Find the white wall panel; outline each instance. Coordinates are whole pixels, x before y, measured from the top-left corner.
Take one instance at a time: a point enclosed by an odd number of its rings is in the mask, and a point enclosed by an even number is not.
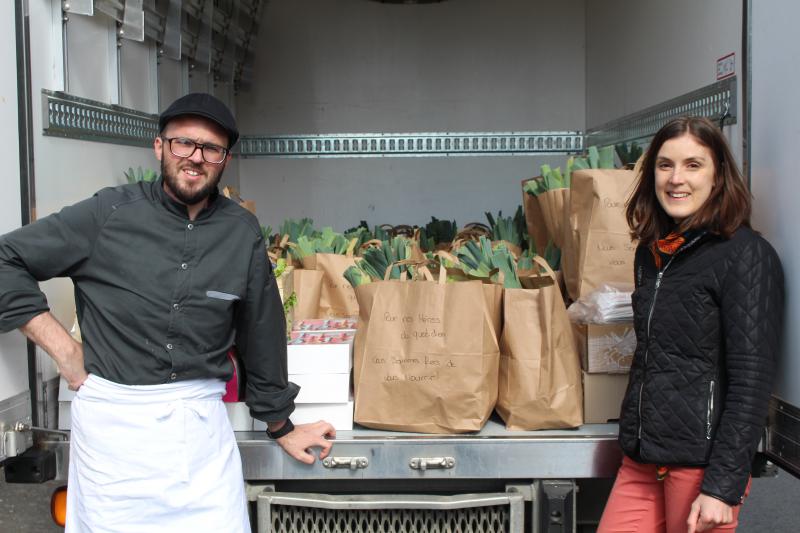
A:
[[[786,299],[785,338],[782,368],[778,375],[777,396],[800,408],[800,328],[796,327],[800,319],[800,249],[798,245],[799,222],[797,203],[800,198],[800,184],[797,178],[796,150],[800,142],[800,127],[797,114],[791,110],[796,98],[796,89],[800,81],[800,75],[795,67],[800,61],[800,43],[795,39],[786,37],[796,33],[796,22],[800,16],[800,4],[790,0],[761,0],[753,2],[752,71],[752,123],[751,127],[752,159],[751,185],[754,198],[754,224],[775,247],[783,263],[786,285]]]
[[[426,5],[393,5],[357,0],[277,0],[267,4],[259,28],[252,87],[238,95],[239,122],[243,133],[419,132],[424,131],[514,131],[582,129],[585,123],[584,1],[462,0]],[[243,195],[256,201],[261,222],[275,226],[286,216],[310,215],[320,222],[342,228],[365,218],[371,223],[425,222],[431,216],[455,216],[460,223],[483,218],[484,209],[514,210],[521,200],[519,180],[534,175],[541,159],[517,157],[460,157],[456,158],[393,158],[382,160],[241,160],[239,178]]]
[[[0,194],[0,235],[17,228],[21,225],[21,213],[19,165],[17,75],[15,34],[15,11],[13,2],[0,2],[0,47],[5,53],[0,54],[0,71],[6,74],[0,78],[0,146],[3,146],[5,172],[0,177],[3,194]],[[0,401],[28,390],[27,373],[27,351],[24,337],[17,331],[0,335]]]
[[[147,39],[143,42],[122,39],[120,51],[121,74],[120,79],[120,105],[148,113],[158,113],[157,96],[157,87],[156,54],[155,43]]]
[[[740,90],[743,58],[741,50],[742,30],[742,3],[734,0],[674,0],[667,2],[659,0],[605,0],[601,2],[586,1],[586,127],[593,127],[716,82],[716,60],[732,52],[735,56]],[[740,125],[726,128],[726,133],[736,154],[741,159]]]
[[[62,207],[82,200],[103,187],[125,183],[124,170],[139,166],[159,169],[151,149],[129,147],[110,144],[43,136],[41,128],[42,120],[41,89],[64,90],[60,83],[62,68],[60,41],[60,2],[32,1],[30,13],[34,140],[36,217],[40,218],[57,211]],[[93,51],[90,45],[83,60],[88,64],[94,62],[95,68],[84,75],[86,86],[105,75],[105,61],[108,57],[103,38],[108,40],[108,34],[101,32],[106,16],[100,15],[99,21],[91,21],[99,16],[85,18],[74,14],[70,19],[70,24],[76,21],[89,27],[96,44]],[[57,319],[69,329],[74,315],[74,300],[71,281],[55,280],[42,284],[52,310]],[[101,93],[83,94],[77,95],[103,100]],[[78,74],[71,59],[70,66],[70,77]]]
[[[178,61],[162,56],[159,60],[157,70],[158,79],[159,101],[158,112],[165,110],[173,101],[187,92],[188,88],[188,81],[186,61]]]
[[[101,13],[97,13],[93,16],[70,15],[67,25],[67,54],[68,58],[69,94],[108,103],[118,103],[116,76],[116,47],[115,22],[109,17]],[[43,28],[34,28],[32,24],[32,31],[40,32]],[[46,20],[48,26],[51,20]],[[60,63],[60,58],[54,58]]]

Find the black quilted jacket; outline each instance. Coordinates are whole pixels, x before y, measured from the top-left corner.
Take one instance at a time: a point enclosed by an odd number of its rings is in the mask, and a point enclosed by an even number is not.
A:
[[[751,463],[765,424],[781,329],[783,302],[783,275],[779,259],[770,244],[749,228],[741,228],[728,240],[707,233],[690,240],[657,271],[651,251],[641,246],[637,249],[635,263],[636,288],[633,296],[634,322],[638,343],[621,412],[619,440],[624,452],[634,460],[649,464],[706,467],[701,491],[731,504],[740,503],[747,484]]]

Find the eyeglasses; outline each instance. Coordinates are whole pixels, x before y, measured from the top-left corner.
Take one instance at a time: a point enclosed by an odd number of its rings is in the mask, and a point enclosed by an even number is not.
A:
[[[198,148],[201,150],[202,157],[205,162],[213,164],[219,164],[224,161],[229,151],[228,149],[212,144],[205,144],[197,143],[190,139],[181,137],[169,138],[162,137],[162,139],[168,143],[170,152],[174,155],[181,158],[188,158],[192,156]]]

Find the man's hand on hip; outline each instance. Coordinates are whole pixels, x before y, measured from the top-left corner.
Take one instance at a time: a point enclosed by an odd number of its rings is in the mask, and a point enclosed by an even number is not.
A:
[[[78,390],[88,376],[84,366],[83,348],[82,344],[73,339],[61,324],[47,311],[34,317],[21,327],[20,331],[28,338],[43,349],[54,359],[62,376],[67,382],[70,390]]]
[[[336,431],[330,423],[323,421],[319,421],[314,423],[296,425],[293,431],[275,440],[290,456],[299,461],[308,464],[313,464],[316,458],[309,448],[316,447],[321,447],[319,459],[323,459],[328,456],[333,446],[333,442],[327,439],[334,439],[336,435]]]

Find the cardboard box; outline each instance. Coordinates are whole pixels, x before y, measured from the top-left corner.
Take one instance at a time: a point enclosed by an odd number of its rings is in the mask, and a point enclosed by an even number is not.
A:
[[[314,332],[300,332],[289,341],[287,346],[288,374],[342,374],[349,373],[352,368],[353,340],[354,336],[353,332],[345,332],[336,333]]]
[[[636,338],[633,325],[629,323],[613,324],[572,324],[583,370],[590,373],[626,373],[630,370],[636,346]]]
[[[625,374],[592,374],[582,371],[583,385],[584,417],[584,423],[605,423],[619,418],[621,405],[627,387],[629,375]]]
[[[353,410],[354,402],[351,400],[345,403],[331,404],[297,404],[295,410],[291,415],[291,419],[294,424],[298,424],[311,423],[320,420],[324,420],[332,424],[337,431],[340,430],[349,431],[353,429]],[[265,431],[267,426],[263,421],[255,420],[254,425],[254,431]]]
[[[335,403],[346,403],[350,397],[350,373],[306,374],[289,374],[288,378],[290,382],[294,383],[301,387],[300,391],[294,402],[298,404]]]
[[[326,332],[349,331],[355,331],[357,323],[357,319],[353,318],[329,318],[325,319],[307,319],[301,320],[294,324],[293,330],[297,332]]]

